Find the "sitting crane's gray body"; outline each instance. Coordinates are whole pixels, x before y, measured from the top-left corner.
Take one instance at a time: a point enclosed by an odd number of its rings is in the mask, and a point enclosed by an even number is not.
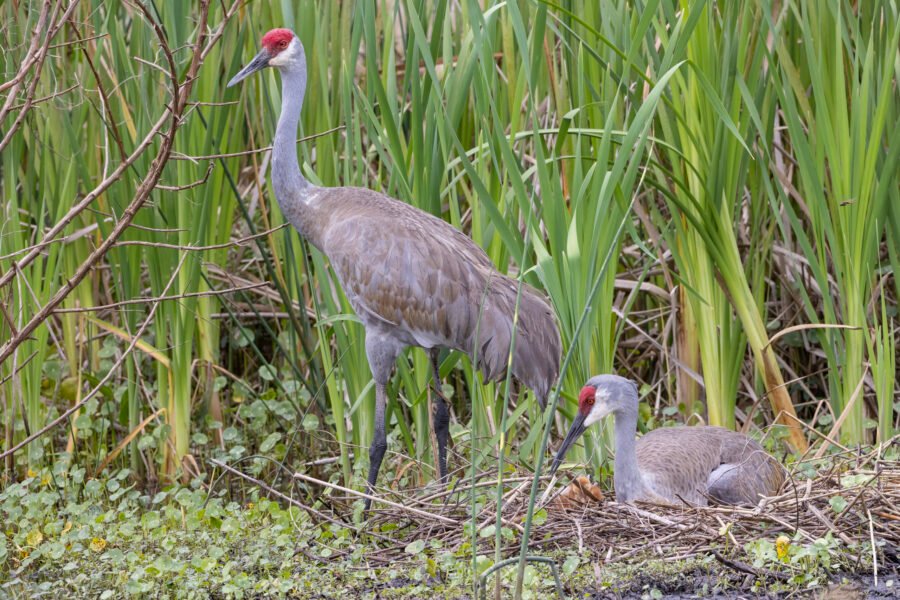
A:
[[[437,217],[382,194],[367,189],[348,187],[323,188],[312,185],[302,176],[297,161],[296,136],[306,85],[306,61],[303,46],[290,29],[277,29],[266,33],[258,55],[228,83],[229,87],[267,65],[279,68],[282,80],[282,107],[273,146],[272,186],[283,214],[299,233],[328,258],[350,302],[366,329],[366,350],[376,387],[375,435],[370,450],[369,487],[373,489],[386,447],[385,421],[386,389],[396,358],[408,346],[419,346],[429,351],[438,398],[434,420],[441,480],[447,476],[445,447],[449,437],[449,411],[441,395],[437,360],[440,349],[460,350],[474,357],[487,380],[498,380],[505,376],[512,334],[518,282],[499,273],[483,250],[465,235]],[[535,289],[523,285],[512,367],[513,375],[533,390],[543,405],[558,374],[560,339],[551,308]]]
[[[635,382],[615,375],[600,375],[589,380],[582,389],[579,399],[579,411],[551,467],[551,474],[555,472],[572,443],[591,425],[611,412],[615,419],[615,457],[614,484],[617,500],[624,503],[638,500],[674,504],[707,505],[708,497],[725,504],[756,506],[761,496],[776,495],[784,480],[784,468],[754,440],[743,434],[712,426],[657,428],[635,441],[639,399]]]

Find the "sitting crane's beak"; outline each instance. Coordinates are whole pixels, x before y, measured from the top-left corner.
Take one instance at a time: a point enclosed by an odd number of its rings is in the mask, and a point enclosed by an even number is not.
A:
[[[256,56],[227,83],[226,87],[230,87],[241,81],[253,73],[267,67],[271,58],[269,51],[264,47]]]
[[[563,442],[558,451],[548,474],[552,477],[558,469],[571,445],[583,434],[587,427],[585,423],[586,416],[578,412]]]

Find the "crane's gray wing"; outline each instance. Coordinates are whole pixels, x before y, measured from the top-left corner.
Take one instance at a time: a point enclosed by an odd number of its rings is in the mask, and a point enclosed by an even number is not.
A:
[[[745,435],[719,427],[700,426],[664,428],[652,431],[638,440],[637,455],[642,472],[649,474],[648,483],[658,495],[678,503],[679,498],[693,504],[707,505],[707,495],[723,503],[738,505],[756,505],[760,495],[775,495],[783,482],[783,469],[756,441]]]
[[[722,436],[720,465],[709,474],[708,487],[710,496],[721,502],[729,504],[754,506],[759,502],[760,496],[772,496],[777,494],[784,481],[784,468],[754,440],[742,434],[728,431]]]
[[[327,254],[349,300],[367,326],[372,325],[394,334],[405,343],[427,347],[444,346],[466,350],[467,335],[475,318],[470,309],[471,299],[480,283],[471,268],[450,256],[438,242],[419,231],[392,227],[390,222],[354,219],[333,227],[325,241]]]
[[[352,305],[366,324],[380,327],[407,344],[425,347],[450,347],[477,356],[478,365],[487,379],[497,379],[505,375],[511,336],[517,283],[499,273],[482,249],[469,238],[444,221],[398,201],[365,189],[336,189],[321,200],[328,203],[328,222],[323,226],[322,249],[328,257]],[[520,304],[519,337],[513,362],[514,374],[543,399],[556,377],[560,351],[559,336],[551,308],[532,287],[524,285]]]
[[[485,273],[493,269],[490,260],[474,242],[445,222],[403,203],[365,189],[337,189],[322,201],[329,203],[329,221],[324,229],[323,247],[352,305],[367,325],[378,326],[402,338],[405,343],[427,347],[442,346],[470,351],[479,302],[488,283]]]

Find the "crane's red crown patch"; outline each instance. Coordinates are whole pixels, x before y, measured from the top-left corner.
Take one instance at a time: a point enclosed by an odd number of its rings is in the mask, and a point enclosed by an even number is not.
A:
[[[273,54],[280,52],[288,46],[294,37],[294,33],[288,29],[281,28],[277,29],[273,29],[266,33],[262,39],[262,46],[268,49]]]
[[[589,413],[593,407],[595,400],[596,388],[592,386],[584,386],[579,395],[579,411],[585,415]]]

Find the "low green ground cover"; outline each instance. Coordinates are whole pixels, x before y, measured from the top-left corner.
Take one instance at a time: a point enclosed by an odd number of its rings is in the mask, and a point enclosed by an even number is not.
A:
[[[469,547],[446,547],[436,539],[421,539],[398,549],[362,531],[359,522],[340,524],[312,520],[305,511],[260,497],[255,490],[244,495],[222,484],[211,495],[200,479],[150,495],[129,484],[129,471],[122,470],[104,479],[90,479],[81,467],[67,472],[59,461],[55,470],[32,473],[26,480],[6,486],[0,496],[0,517],[4,523],[0,543],[0,597],[117,598],[121,597],[226,598],[283,597],[310,598],[471,598],[472,562]],[[703,595],[732,592],[778,594],[793,590],[821,588],[851,569],[867,571],[867,564],[851,564],[839,542],[829,538],[810,545],[792,545],[788,555],[779,557],[774,540],[762,540],[736,553],[755,568],[780,570],[794,576],[786,583],[747,576],[724,567],[711,556],[673,561],[668,557],[643,554],[621,562],[602,565],[601,549],[561,547],[554,552],[566,594],[576,597],[604,597],[621,594],[654,599],[676,592],[694,591]],[[547,568],[528,566],[526,596],[533,598],[552,597],[555,582]],[[504,594],[509,591],[515,573],[512,568],[501,575]],[[476,568],[481,572],[493,563],[489,555],[479,555]]]

